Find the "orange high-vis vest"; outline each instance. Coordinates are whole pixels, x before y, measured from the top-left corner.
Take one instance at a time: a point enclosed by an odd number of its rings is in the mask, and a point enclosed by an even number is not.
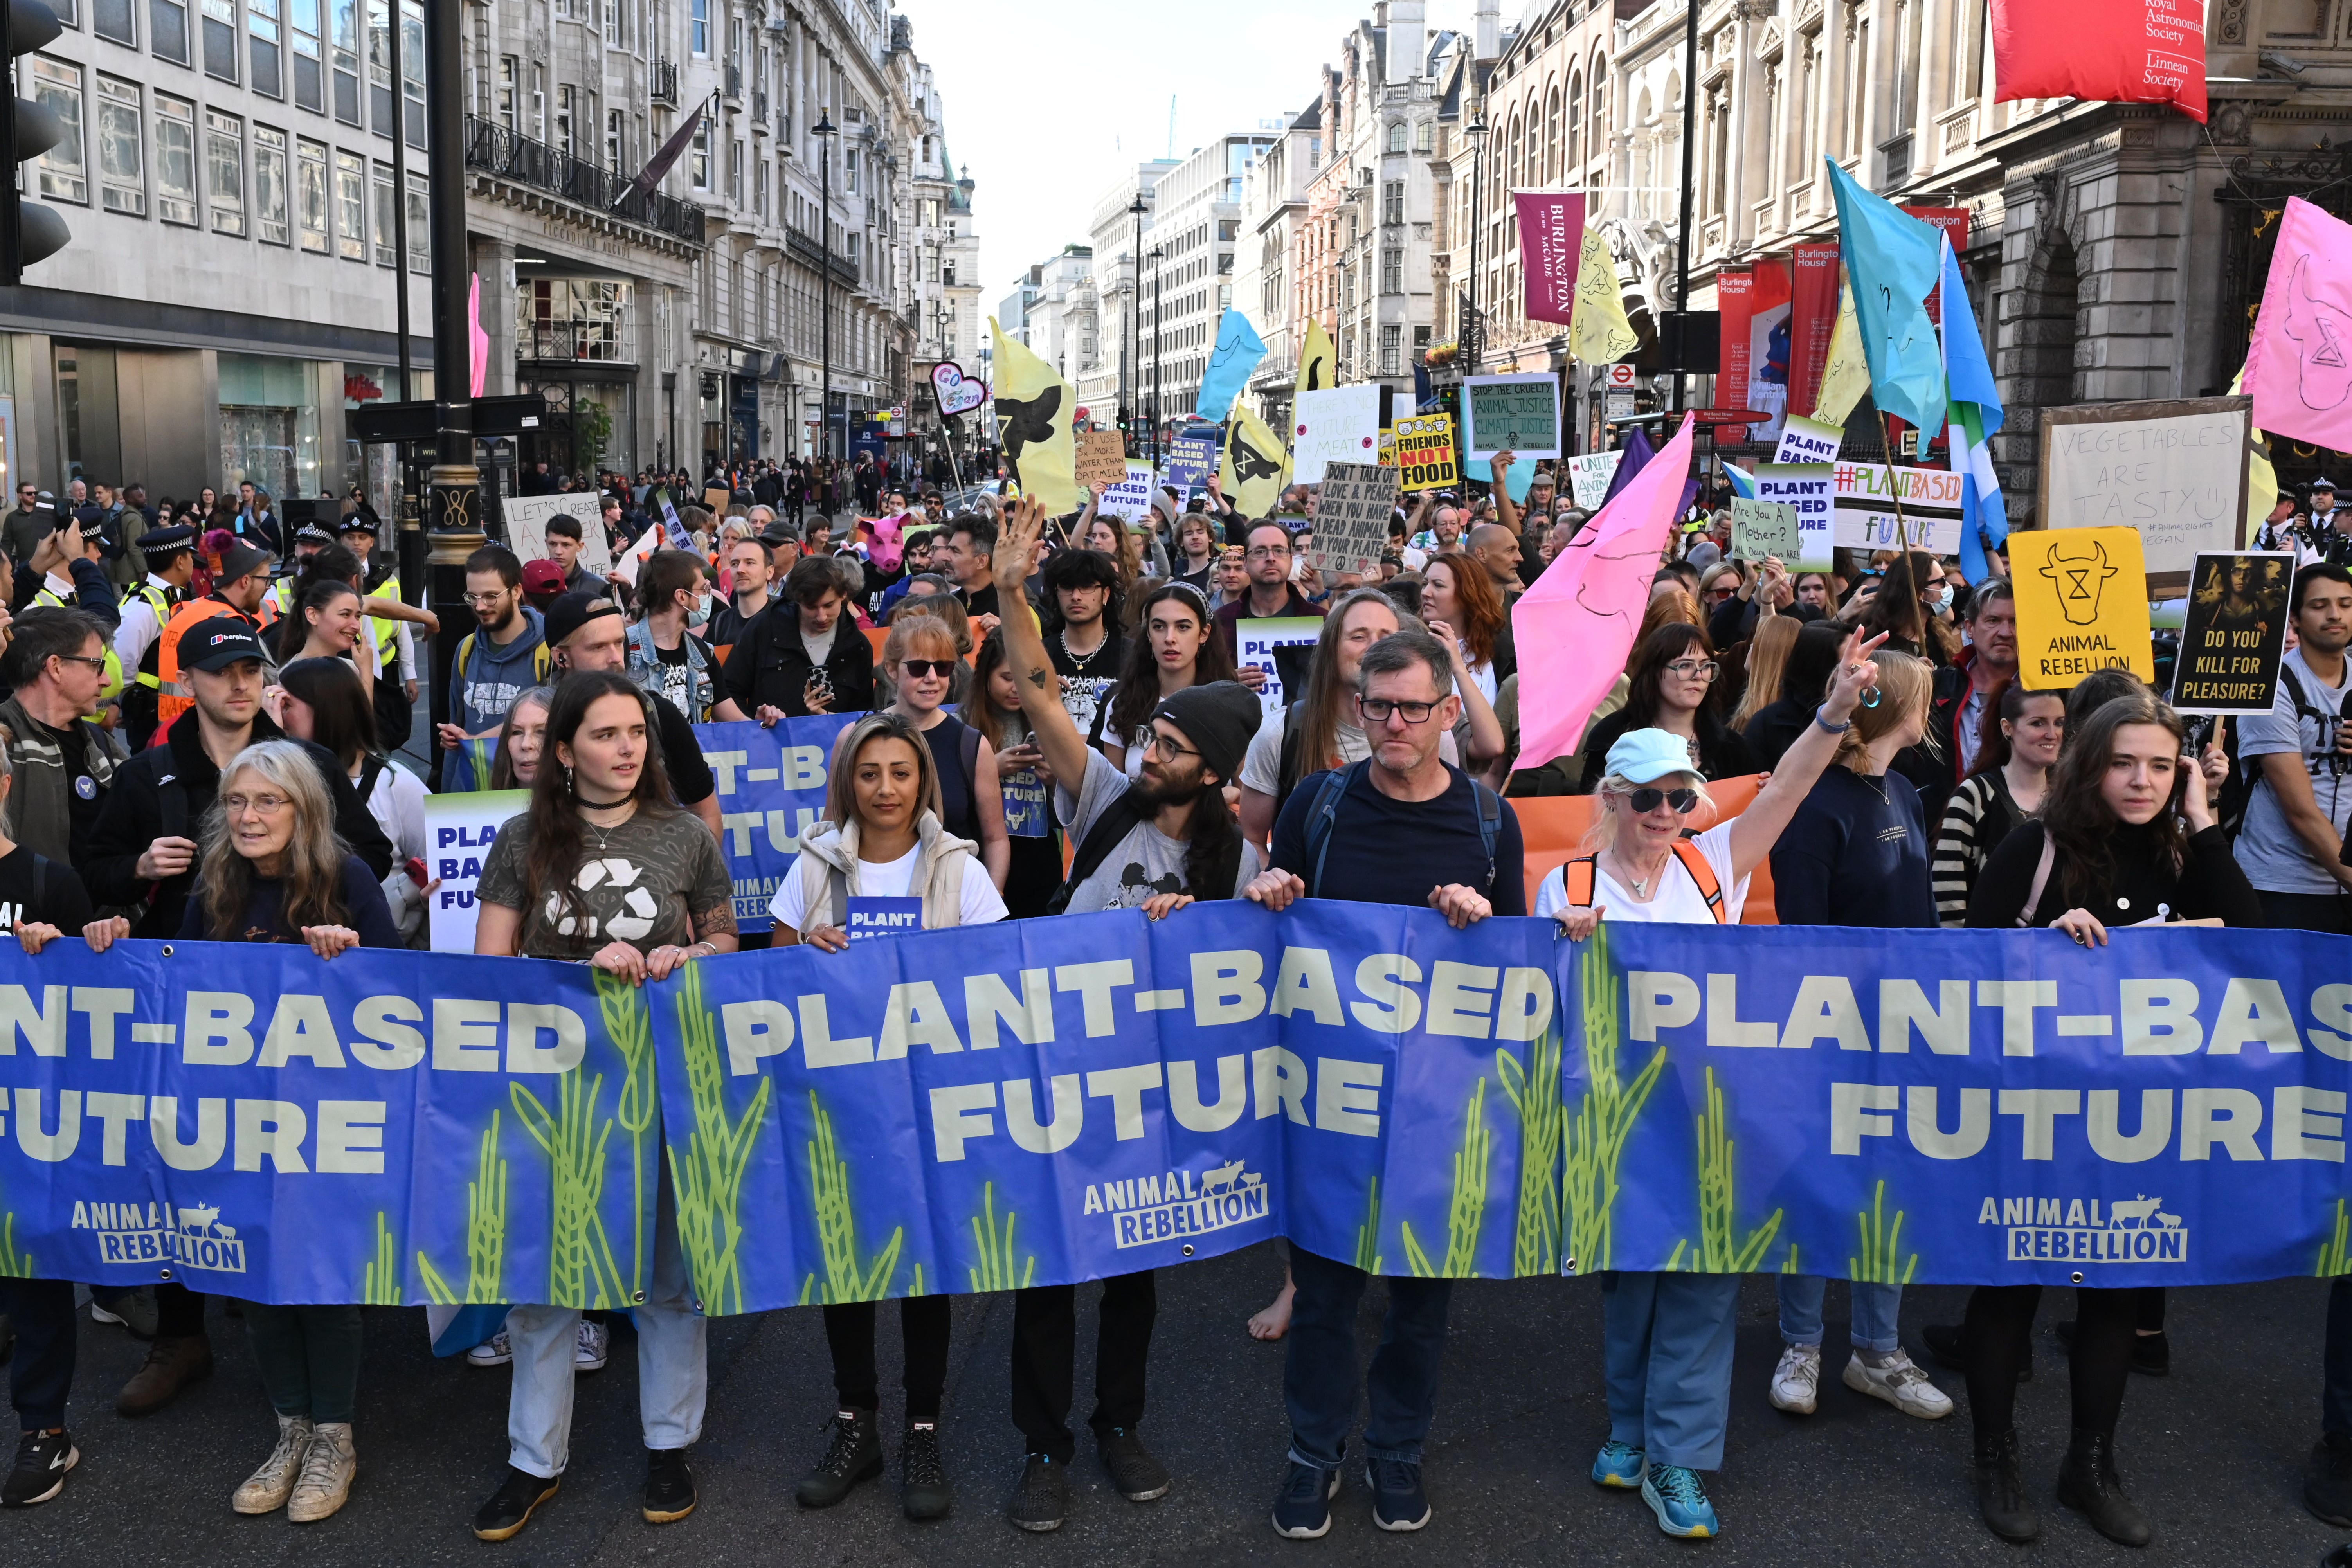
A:
[[[190,626],[222,615],[236,616],[250,624],[250,619],[219,598],[208,595],[182,604],[174,610],[161,637],[157,670],[158,690],[158,739],[177,716],[194,705],[194,698],[181,679],[179,651],[183,637]]]
[[[1693,841],[1682,837],[1671,845],[1675,858],[1693,878],[1717,923],[1725,923],[1727,916],[1721,888],[1711,863]],[[1571,908],[1591,908],[1597,875],[1597,856],[1585,856],[1566,861],[1562,867],[1565,901]]]

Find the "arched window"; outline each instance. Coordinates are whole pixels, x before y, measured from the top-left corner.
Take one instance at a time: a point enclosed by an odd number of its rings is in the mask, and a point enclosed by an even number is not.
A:
[[[1591,66],[1590,78],[1591,89],[1588,124],[1588,158],[1596,159],[1605,157],[1609,151],[1607,136],[1607,67],[1605,58],[1596,54]]]
[[[1571,77],[1567,108],[1568,128],[1568,161],[1570,167],[1577,173],[1580,184],[1584,160],[1584,91],[1582,76],[1579,74]]]
[[[1507,189],[1520,188],[1524,184],[1524,124],[1520,113],[1515,109],[1509,126],[1507,159],[1505,163]]]
[[[1405,123],[1401,121],[1389,124],[1387,134],[1387,151],[1394,154],[1407,152],[1409,132]]]
[[[1556,81],[1549,85],[1547,104],[1546,165],[1546,183],[1557,187],[1561,182],[1563,152],[1560,94]]]

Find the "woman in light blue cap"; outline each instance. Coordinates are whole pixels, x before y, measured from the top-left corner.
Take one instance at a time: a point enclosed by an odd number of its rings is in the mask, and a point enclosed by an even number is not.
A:
[[[1850,634],[1815,718],[1745,812],[1690,839],[1683,837],[1684,821],[1705,795],[1684,738],[1655,729],[1629,731],[1611,747],[1598,790],[1601,811],[1584,854],[1549,874],[1538,889],[1535,912],[1554,916],[1571,942],[1588,937],[1601,919],[1668,923],[1738,923],[1751,877],[1832,759],[1877,668],[1869,658],[1884,637],[1865,641]],[[1727,1421],[1739,1275],[1614,1271],[1603,1274],[1605,1372],[1612,1429],[1590,1472],[1600,1486],[1638,1489],[1668,1535],[1711,1538],[1722,1530],[1698,1473],[1720,1468]]]

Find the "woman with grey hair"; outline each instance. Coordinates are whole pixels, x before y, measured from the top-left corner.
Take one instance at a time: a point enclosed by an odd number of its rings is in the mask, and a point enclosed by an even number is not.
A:
[[[336,837],[334,806],[315,763],[300,742],[272,739],[246,747],[222,771],[218,799],[202,826],[201,873],[187,902],[179,935],[184,940],[306,943],[324,961],[356,946],[400,948],[402,942],[376,877]],[[283,1508],[296,1523],[324,1520],[343,1506],[357,1468],[352,1426],[362,1353],[361,1309],[355,1305],[275,1306],[248,1301],[243,1310],[262,1380],[278,1419],[278,1438],[266,1461],[235,1491],[231,1506],[241,1514],[266,1514]]]

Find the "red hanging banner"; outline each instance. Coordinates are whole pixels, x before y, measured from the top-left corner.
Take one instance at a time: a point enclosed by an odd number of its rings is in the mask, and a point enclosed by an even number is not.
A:
[[[2095,101],[2168,103],[2202,123],[2208,112],[2203,0],[1990,0],[1996,70],[1996,100],[2071,97]]]
[[[1808,414],[1815,407],[1835,325],[1840,296],[1840,247],[1833,243],[1795,247],[1790,329],[1790,412]]]
[[[1726,268],[1718,273],[1717,284],[1719,327],[1718,367],[1716,383],[1719,403],[1733,404],[1746,399],[1751,367],[1750,346],[1755,280],[1752,269]]]
[[[1571,322],[1582,247],[1586,197],[1581,192],[1514,192],[1525,284],[1524,318],[1564,324]]]

